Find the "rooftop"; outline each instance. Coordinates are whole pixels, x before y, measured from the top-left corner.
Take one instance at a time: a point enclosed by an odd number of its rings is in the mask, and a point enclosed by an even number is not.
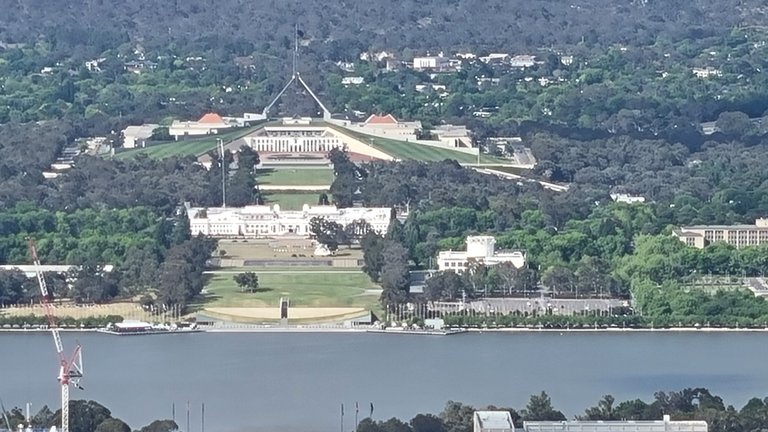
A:
[[[225,123],[224,120],[219,114],[211,112],[212,113],[207,113],[200,118],[198,122],[201,123],[218,124]]]
[[[493,429],[497,430],[502,429],[509,429],[514,430],[514,426],[512,421],[511,414],[507,411],[475,411],[474,416],[475,419],[479,424],[482,429]]]
[[[154,130],[160,126],[156,124],[144,124],[137,126],[127,126],[122,132],[124,136],[128,136],[147,137],[151,136]]]
[[[680,231],[684,232],[692,230],[768,230],[768,226],[760,226],[752,224],[739,224],[735,225],[696,225],[680,227]]]
[[[209,208],[191,207],[187,208],[188,213],[192,219],[202,218],[201,213],[205,212],[206,217],[217,216],[221,217],[245,215],[265,215],[276,214],[284,217],[327,216],[344,216],[358,218],[364,217],[371,218],[377,217],[388,218],[391,213],[391,209],[387,207],[365,208],[367,207],[339,208],[333,205],[326,206],[318,205],[312,206],[308,204],[304,205],[302,210],[281,210],[279,204],[272,205],[252,205],[238,208],[232,207],[213,207]]]
[[[373,114],[366,120],[365,124],[397,124],[398,122],[395,117],[391,114],[383,115],[377,115]]]
[[[523,428],[525,432],[638,432],[708,432],[708,424],[704,421],[696,421],[692,420],[678,421],[671,421],[666,415],[664,420],[644,421],[558,421],[524,422]]]

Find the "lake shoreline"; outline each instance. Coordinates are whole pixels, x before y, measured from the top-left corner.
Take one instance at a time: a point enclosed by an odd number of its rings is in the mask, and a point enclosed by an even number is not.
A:
[[[309,326],[283,327],[276,326],[272,327],[250,326],[236,327],[224,327],[202,328],[195,333],[358,333],[387,334],[413,336],[419,335],[434,336],[449,336],[455,334],[510,333],[745,333],[768,332],[768,328],[702,328],[690,327],[668,328],[596,328],[563,329],[541,328],[453,328],[443,331],[405,330],[399,329],[385,330],[363,327],[313,327]],[[0,333],[46,333],[51,330],[35,328],[36,329],[0,329]],[[99,328],[89,328],[87,329],[58,329],[64,333],[102,333]],[[182,334],[194,332],[170,332],[166,334]],[[126,336],[144,336],[140,334]]]

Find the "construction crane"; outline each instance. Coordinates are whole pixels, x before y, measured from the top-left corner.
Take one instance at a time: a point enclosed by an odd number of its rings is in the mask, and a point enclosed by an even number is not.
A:
[[[69,432],[69,386],[72,385],[77,388],[82,389],[78,381],[83,377],[82,354],[80,344],[77,345],[72,355],[68,357],[64,352],[63,346],[58,326],[57,326],[54,314],[54,309],[51,303],[52,295],[48,288],[44,277],[34,241],[30,238],[28,242],[29,251],[33,260],[36,275],[42,296],[42,304],[44,305],[49,327],[53,337],[59,362],[59,370],[58,379],[61,389],[61,432]]]

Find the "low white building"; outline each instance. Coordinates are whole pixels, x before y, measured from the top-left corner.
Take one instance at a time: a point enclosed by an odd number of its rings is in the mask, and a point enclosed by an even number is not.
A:
[[[195,236],[200,234],[210,237],[232,237],[265,238],[289,235],[309,237],[310,233],[310,222],[312,218],[321,217],[346,227],[354,222],[362,220],[370,224],[373,230],[381,234],[385,233],[389,226],[392,212],[392,208],[338,208],[334,206],[311,206],[306,203],[300,211],[282,211],[279,205],[256,205],[239,208],[204,208],[187,206],[191,234]]]
[[[342,78],[341,84],[347,87],[354,85],[361,85],[365,83],[365,81],[363,77],[357,76],[352,76],[350,77],[346,77]]]
[[[441,56],[426,56],[424,57],[415,57],[413,60],[413,69],[418,70],[435,70],[439,71],[448,68],[450,64],[449,59]]]
[[[123,137],[123,148],[129,148],[144,147],[147,140],[149,140],[153,134],[153,131],[160,126],[156,124],[146,124],[138,126],[127,126],[121,133]]]
[[[479,59],[484,63],[488,64],[493,63],[507,63],[510,59],[510,55],[506,53],[491,53],[487,56],[483,56]]]
[[[471,131],[462,125],[441,125],[436,127],[431,131],[440,143],[447,147],[460,148],[469,148],[473,147],[471,135]]]
[[[514,68],[526,68],[533,67],[536,63],[536,57],[532,55],[518,55],[511,58],[510,62],[510,66]]]
[[[641,196],[635,196],[623,193],[613,193],[609,195],[614,202],[626,203],[628,204],[645,203],[645,197]]]
[[[614,421],[581,421],[577,420],[567,421],[527,421],[523,423],[523,432],[614,432],[618,431],[623,432],[708,432],[708,425],[706,421],[696,420],[685,420],[677,421],[671,420],[669,415],[664,415],[663,420],[641,421],[630,420]]]
[[[473,432],[515,432],[515,429],[511,415],[509,411],[475,411],[473,415]]]
[[[106,58],[99,58],[91,60],[85,62],[85,66],[88,71],[91,72],[101,72],[101,66],[106,60]]]
[[[14,265],[0,265],[0,271],[22,271],[27,277],[31,278],[36,276],[36,267],[33,265]],[[46,273],[68,273],[72,270],[77,269],[78,266],[72,265],[41,265],[40,268],[41,272]],[[111,265],[104,265],[101,269],[105,272],[111,272],[115,266]]]
[[[527,262],[526,254],[522,251],[505,251],[497,252],[495,249],[495,238],[492,236],[468,236],[466,240],[467,247],[466,251],[442,251],[438,253],[438,269],[441,271],[453,271],[457,273],[461,273],[468,267],[471,262],[478,262],[487,266],[491,266],[503,263],[510,263],[519,269],[524,267]]]
[[[416,130],[421,129],[422,125],[420,121],[398,121],[392,114],[378,115],[373,114],[364,123],[353,123],[349,129],[358,130],[363,133],[380,137],[406,141],[414,141],[417,139],[416,134]]]
[[[245,113],[239,117],[222,117],[225,123],[232,125],[234,127],[244,127],[263,120],[266,120],[266,116],[260,113]]]
[[[719,77],[722,76],[722,71],[718,69],[710,67],[704,68],[693,68],[692,71],[695,76],[701,78]]]
[[[213,113],[207,113],[197,121],[181,121],[175,120],[169,128],[169,134],[177,140],[184,137],[191,136],[202,136],[216,134],[223,130],[233,127],[232,123],[227,123],[219,114]]]

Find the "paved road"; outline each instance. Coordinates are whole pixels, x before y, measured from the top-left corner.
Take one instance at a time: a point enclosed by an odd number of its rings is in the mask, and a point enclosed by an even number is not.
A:
[[[522,176],[510,173],[495,170],[491,169],[485,169],[475,168],[476,171],[486,174],[499,176],[510,179],[517,179],[526,181],[539,183],[541,185],[545,188],[558,192],[564,192],[569,189],[569,185],[562,185],[544,181],[532,179]]]

